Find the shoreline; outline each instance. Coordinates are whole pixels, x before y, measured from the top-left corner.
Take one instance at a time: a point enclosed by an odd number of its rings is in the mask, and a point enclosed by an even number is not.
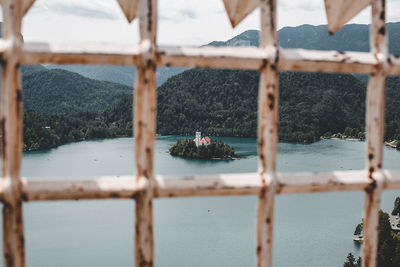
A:
[[[397,147],[399,142],[400,142],[399,140],[395,140],[390,142],[385,141],[384,144],[389,147],[393,148],[398,149]]]
[[[353,141],[365,141],[365,139],[358,138],[352,137],[343,137],[345,138],[333,137],[328,138],[324,137],[321,137],[321,140],[338,140]]]
[[[320,140],[334,140],[351,141],[365,141],[365,139],[358,138],[352,137],[345,137],[341,138],[337,137],[322,137],[321,135]],[[394,140],[390,142],[386,141],[384,141],[384,145],[388,147],[393,148],[399,150],[397,147],[400,140]]]
[[[72,143],[76,143],[80,142],[98,140],[107,139],[128,138],[134,138],[131,136],[116,136],[116,137],[94,138],[76,140],[63,143],[60,144],[56,146],[48,148],[41,148],[37,149],[27,150],[24,149],[23,152],[35,152],[54,149],[67,144]],[[319,140],[311,143],[313,143],[317,142],[321,140],[332,140],[353,141],[365,141],[365,139],[358,138],[352,137],[346,137],[342,138],[336,137],[325,137],[321,136]],[[392,148],[397,149],[396,145],[400,140],[395,140],[390,142],[384,141],[384,145]],[[160,135],[158,134],[154,137],[171,137],[176,135]],[[279,140],[278,142],[284,142],[296,144],[304,144],[301,142],[291,142]],[[255,139],[257,138],[251,137],[233,137],[236,138],[246,138]],[[217,158],[214,160],[228,160],[230,159],[225,159]],[[234,158],[231,160],[239,159],[241,158]]]

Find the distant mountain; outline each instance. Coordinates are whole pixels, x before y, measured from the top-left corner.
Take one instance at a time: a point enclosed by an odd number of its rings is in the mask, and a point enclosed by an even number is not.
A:
[[[297,48],[323,50],[354,51],[366,52],[369,51],[369,25],[355,24],[347,24],[343,28],[333,35],[330,35],[327,25],[321,25],[317,26],[309,25],[304,25],[293,27],[285,27],[278,31],[279,45],[283,48]],[[259,46],[259,30],[248,30],[226,41],[215,41],[210,43],[209,45],[216,46]],[[400,55],[400,22],[395,23],[387,23],[387,25],[389,36],[389,46],[391,54]]]
[[[31,71],[24,74],[22,79],[24,103],[23,104],[24,110],[36,110],[48,114],[58,114],[80,112],[101,112],[108,106],[125,96],[132,95],[132,88],[124,85],[109,82],[99,81],[87,78],[75,73],[63,70],[56,69],[52,70]]]
[[[208,45],[213,46],[259,46],[259,31],[257,30],[248,30],[238,35],[233,38],[226,41],[215,41],[208,44]]]
[[[77,73],[85,77],[92,79],[103,81],[107,81],[121,84],[133,87],[133,82],[136,76],[136,68],[132,66],[121,66],[99,65],[46,65],[46,68],[51,69],[61,69]]]
[[[27,75],[37,71],[39,71],[48,70],[42,65],[22,65],[21,70],[21,74],[23,75]]]

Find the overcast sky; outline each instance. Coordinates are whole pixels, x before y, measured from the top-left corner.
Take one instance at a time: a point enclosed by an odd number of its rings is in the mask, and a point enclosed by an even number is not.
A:
[[[132,24],[128,24],[116,0],[37,0],[25,17],[23,23],[23,33],[25,40],[30,41],[86,42],[129,43],[138,43],[138,27],[136,19]],[[233,30],[224,9],[222,0],[159,0],[159,21],[158,42],[162,44],[179,45],[202,45],[215,40],[226,40],[248,29],[259,29],[259,10],[257,9]],[[278,0],[278,28],[308,24],[318,25],[327,23],[324,7],[323,0]],[[400,21],[400,1],[388,0],[387,21]],[[357,23],[370,24],[370,9],[366,9],[350,22]]]

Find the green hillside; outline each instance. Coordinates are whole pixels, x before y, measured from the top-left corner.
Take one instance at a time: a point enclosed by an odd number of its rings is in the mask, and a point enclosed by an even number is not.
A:
[[[33,71],[23,75],[22,79],[24,103],[23,102],[24,110],[35,110],[49,114],[59,114],[79,112],[86,112],[88,111],[98,113],[102,111],[108,106],[119,100],[125,96],[132,95],[133,89],[127,86],[115,83],[94,80],[87,78],[75,73],[57,69],[52,70]]]
[[[134,85],[136,78],[136,67],[130,66],[123,66],[93,65],[47,65],[46,67],[49,69],[62,69],[73,72],[77,73],[85,77],[97,80],[118,83],[132,87]],[[181,67],[158,67],[157,70],[157,84],[158,86],[164,83],[168,78],[172,76],[180,73],[189,68]]]
[[[157,133],[164,135],[189,135],[198,129],[208,135],[225,136],[256,137],[257,131],[257,99],[259,74],[253,71],[218,70],[204,69],[193,69],[173,77],[160,87],[158,89]],[[364,123],[365,89],[362,83],[351,75],[340,75],[316,73],[303,73],[285,72],[280,74],[280,105],[279,135],[281,140],[297,142],[312,142],[318,140],[323,135],[329,132],[333,133],[344,132],[348,126],[358,134],[363,131]],[[116,104],[107,111],[107,116],[115,118],[122,118],[123,114],[131,114],[130,110],[115,107],[131,107],[131,99],[123,99],[124,104]],[[125,116],[126,123],[131,120],[131,116]]]

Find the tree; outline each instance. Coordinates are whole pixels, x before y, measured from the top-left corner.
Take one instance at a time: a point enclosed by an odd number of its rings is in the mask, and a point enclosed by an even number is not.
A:
[[[394,215],[400,214],[400,197],[397,197],[395,200],[394,206],[393,210],[391,214]]]
[[[358,224],[355,230],[354,235],[358,235],[362,234],[363,230],[363,223],[359,223],[361,224]]]
[[[344,267],[361,267],[361,258],[359,257],[356,262],[356,260],[353,254],[351,253],[349,253],[347,257],[347,259],[343,266]]]

